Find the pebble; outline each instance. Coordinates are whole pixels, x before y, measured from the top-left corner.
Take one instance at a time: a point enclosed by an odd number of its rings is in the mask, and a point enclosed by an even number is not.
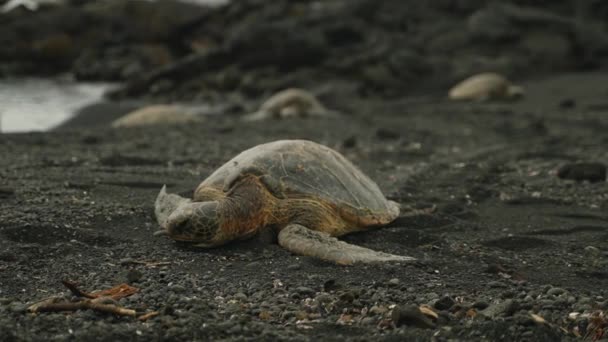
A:
[[[12,196],[15,194],[15,190],[11,188],[2,186],[1,188],[0,186],[0,198],[7,198]]]
[[[390,279],[387,283],[390,286],[395,286],[399,285],[400,282],[399,279],[395,278]]]
[[[449,296],[444,296],[438,300],[434,303],[434,307],[439,310],[449,310],[455,303],[454,299]]]
[[[508,285],[503,282],[499,281],[491,281],[487,283],[487,286],[491,288],[506,288],[507,286]]]
[[[131,284],[140,281],[143,277],[143,273],[135,269],[131,269],[129,270],[128,270],[125,276],[127,283]]]
[[[566,293],[566,290],[562,288],[556,287],[550,288],[547,292],[548,295],[557,296]]]
[[[352,137],[349,137],[342,142],[342,146],[345,148],[352,148],[356,147],[357,143],[357,138],[354,136],[350,136]]]
[[[287,266],[287,270],[293,271],[302,269],[300,264],[291,264]]]
[[[472,304],[472,307],[479,310],[483,310],[487,308],[490,304],[484,301],[477,301]]]
[[[479,313],[485,316],[493,318],[501,316],[510,316],[519,308],[519,304],[513,300],[508,299],[503,302],[491,305]]]
[[[379,128],[376,132],[376,137],[380,140],[394,140],[399,139],[400,135],[398,132],[389,129],[383,128]]]
[[[413,326],[421,328],[431,329],[435,328],[435,324],[431,320],[421,313],[418,307],[414,305],[408,306],[397,306],[393,309],[391,318],[396,326],[403,326],[401,325]]]
[[[583,181],[586,180],[590,182],[598,182],[606,180],[607,168],[604,164],[596,162],[583,162],[579,163],[569,163],[562,166],[557,170],[557,176],[562,179],[567,179],[579,181]]]
[[[234,299],[241,301],[247,301],[248,297],[247,295],[241,292],[239,292],[234,295]]]
[[[361,325],[373,325],[375,322],[375,320],[371,317],[365,317],[360,321]]]
[[[28,305],[25,304],[20,302],[15,301],[15,302],[10,303],[8,307],[11,312],[21,314],[19,313],[23,313],[27,311]]]
[[[303,295],[308,296],[313,295],[317,292],[316,291],[308,287],[300,286],[295,289],[296,292]]]

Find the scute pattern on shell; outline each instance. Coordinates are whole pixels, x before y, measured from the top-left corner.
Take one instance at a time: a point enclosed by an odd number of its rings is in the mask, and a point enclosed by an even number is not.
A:
[[[204,181],[200,184],[199,189],[208,187],[217,188],[222,188],[226,179],[253,168],[268,176],[278,180],[282,188],[283,196],[288,197],[300,197],[324,200],[335,205],[338,209],[350,211],[352,215],[361,217],[361,224],[365,223],[366,219],[380,224],[390,222],[398,215],[399,211],[397,204],[386,199],[376,183],[368,177],[342,155],[327,147],[310,141],[302,140],[282,140],[256,146],[241,153],[218,169]]]

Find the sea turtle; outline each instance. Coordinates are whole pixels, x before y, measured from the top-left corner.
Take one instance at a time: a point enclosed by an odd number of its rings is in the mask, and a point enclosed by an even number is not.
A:
[[[288,88],[273,95],[262,104],[259,110],[244,116],[244,121],[255,121],[267,119],[280,119],[294,117],[329,116],[337,115],[337,112],[330,110],[323,106],[313,94],[303,89],[295,88]]]
[[[131,127],[146,126],[144,125],[172,124],[187,123],[199,121],[199,116],[195,115],[191,110],[177,105],[164,105],[158,104],[143,107],[126,114],[110,123],[115,128]]]
[[[377,185],[341,154],[323,145],[308,140],[280,140],[253,147],[241,153],[223,165],[202,182],[195,191],[192,200],[173,194],[167,194],[165,186],[161,190],[155,202],[155,213],[159,224],[162,228],[161,232],[178,241],[192,242],[202,247],[213,247],[235,240],[251,237],[264,227],[269,227],[278,232],[278,244],[296,254],[311,256],[341,264],[365,263],[389,261],[413,261],[412,257],[387,254],[339,241],[335,237],[388,224],[400,215],[400,207],[398,203],[386,199]],[[419,215],[420,211],[412,210],[402,215]]]
[[[483,101],[496,99],[500,99],[504,100],[517,98],[523,95],[523,87],[514,85],[502,75],[495,73],[488,72],[478,74],[470,77],[460,82],[450,89],[448,95],[449,99],[454,100],[474,100]]]

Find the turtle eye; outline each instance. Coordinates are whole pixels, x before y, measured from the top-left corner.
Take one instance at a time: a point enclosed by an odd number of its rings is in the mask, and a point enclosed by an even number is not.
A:
[[[184,236],[190,235],[188,233],[190,232],[189,221],[190,220],[186,219],[171,227],[171,231],[173,235],[185,237]]]

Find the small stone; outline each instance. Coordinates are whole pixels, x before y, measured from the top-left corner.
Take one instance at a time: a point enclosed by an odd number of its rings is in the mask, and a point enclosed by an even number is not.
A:
[[[10,311],[14,313],[25,313],[28,307],[27,305],[16,301],[11,303],[8,306]]]
[[[550,288],[547,292],[548,295],[557,296],[562,294],[566,292],[566,290],[562,288],[556,287]]]
[[[379,128],[376,132],[376,137],[380,140],[394,140],[399,139],[400,135],[398,132],[389,129],[383,128]]]
[[[302,295],[308,296],[313,295],[317,292],[316,291],[310,288],[302,286],[295,288],[295,290],[296,292]]]
[[[143,273],[135,269],[129,269],[131,270],[127,271],[126,276],[127,283],[131,284],[139,281],[143,278]]]
[[[352,148],[356,147],[357,143],[357,138],[354,136],[350,136],[343,141],[342,144],[343,147],[349,149],[347,148]]]
[[[587,162],[583,163],[569,163],[564,165],[559,168],[557,172],[557,176],[562,179],[567,179],[579,181],[583,181],[586,180],[590,182],[598,182],[606,180],[606,176],[607,170],[606,165],[596,162]]]
[[[484,301],[477,301],[472,304],[472,307],[479,310],[483,310],[489,307],[489,303],[488,303]]]
[[[485,316],[493,318],[501,316],[510,316],[519,308],[519,304],[513,300],[509,299],[500,303],[494,304],[490,306],[484,310],[479,312]]]
[[[585,252],[593,256],[598,256],[601,254],[600,250],[596,247],[592,246],[588,246],[584,248]]]
[[[404,325],[413,326],[421,328],[431,329],[435,328],[435,324],[431,320],[421,313],[418,307],[414,305],[404,306],[406,307],[397,306],[393,309],[392,314],[392,320],[396,326],[400,326]]]
[[[377,306],[375,305],[370,308],[369,313],[376,315],[382,315],[388,311],[388,308],[384,306]]]
[[[390,286],[395,286],[399,285],[400,282],[398,278],[393,278],[391,279],[386,283]]]
[[[299,264],[291,264],[287,266],[287,269],[293,271],[299,270],[301,269],[301,265]]]
[[[455,303],[454,299],[449,296],[444,296],[438,300],[434,303],[434,307],[439,310],[449,310]]]
[[[559,107],[561,108],[568,109],[576,107],[576,102],[575,100],[570,98],[568,98],[561,100],[559,103]]]
[[[247,295],[241,292],[239,292],[234,295],[234,299],[238,300],[242,302],[247,301],[248,298]]]
[[[0,186],[0,198],[7,198],[12,196],[15,194],[15,190],[11,188],[2,186]]]
[[[508,286],[504,283],[499,281],[491,281],[487,283],[487,286],[491,288],[505,288]]]
[[[365,317],[360,321],[361,325],[373,325],[375,322],[375,320],[371,317]]]

